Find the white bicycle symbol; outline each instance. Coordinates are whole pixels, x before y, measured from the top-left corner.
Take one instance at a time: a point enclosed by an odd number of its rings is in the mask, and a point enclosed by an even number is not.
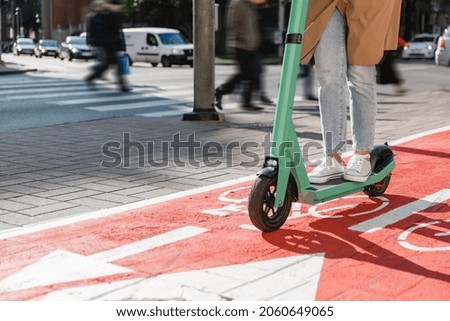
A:
[[[415,245],[411,242],[414,242],[414,237],[420,240],[426,237],[429,239],[428,244],[431,240],[434,242],[439,241],[442,243],[449,243],[450,237],[450,231],[449,227],[445,228],[448,230],[438,231],[437,229],[433,229],[430,227],[438,227],[446,224],[450,224],[450,219],[446,220],[436,221],[430,222],[417,224],[416,226],[411,227],[400,234],[398,241],[401,246],[407,249],[423,252],[442,251],[450,251],[450,246],[423,246]]]
[[[443,225],[450,224],[450,219],[446,220],[440,220],[424,223],[420,223],[407,229],[400,234],[397,239],[399,244],[403,247],[410,250],[422,252],[441,251],[450,251],[450,245],[443,245],[439,246],[439,244],[450,243],[450,227],[444,228]],[[319,218],[328,218],[333,219],[347,217],[354,217],[374,213],[383,209],[390,204],[390,200],[384,196],[380,196],[372,198],[373,203],[367,204],[372,208],[362,211],[355,211],[354,213],[340,214],[335,213],[343,212],[358,205],[358,199],[367,199],[366,195],[354,195],[341,198],[335,205],[335,200],[316,205],[310,206],[307,213],[302,213],[302,204],[298,203],[293,203],[291,214],[287,220],[291,220],[310,215]],[[225,191],[219,195],[218,200],[229,204],[216,209],[204,210],[202,213],[220,216],[225,216],[238,213],[243,214],[248,214],[247,209],[247,204],[248,198],[244,191],[250,189],[250,186],[244,186]],[[240,228],[258,230],[249,224],[244,224]],[[414,244],[428,244],[427,246]],[[431,227],[435,228],[434,231]]]

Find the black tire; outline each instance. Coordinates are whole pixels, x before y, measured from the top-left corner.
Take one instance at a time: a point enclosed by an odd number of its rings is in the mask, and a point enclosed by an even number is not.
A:
[[[152,63],[150,64],[154,67],[157,67],[158,63]]]
[[[284,224],[290,213],[291,207],[294,198],[293,189],[289,181],[283,206],[279,207],[275,207],[276,187],[277,181],[277,177],[269,177],[261,176],[256,179],[253,185],[249,198],[248,210],[251,221],[257,228],[264,232],[271,232],[277,230]]]
[[[389,174],[383,179],[379,182],[372,185],[366,186],[364,189],[364,193],[369,196],[372,197],[380,196],[384,194],[388,187],[390,182],[391,174]]]
[[[171,63],[169,58],[165,56],[163,58],[162,56],[161,62],[164,68],[165,67],[171,67]]]

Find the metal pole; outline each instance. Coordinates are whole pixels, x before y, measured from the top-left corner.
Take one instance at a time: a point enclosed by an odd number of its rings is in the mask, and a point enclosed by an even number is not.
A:
[[[223,114],[217,113],[214,107],[214,81],[215,75],[214,71],[215,43],[214,32],[215,34],[214,21],[215,5],[213,0],[194,0],[194,8],[193,13],[194,19],[193,23],[194,27],[194,108],[192,112],[183,115],[183,120],[219,121],[223,120]]]
[[[40,18],[41,20],[42,38],[51,39],[53,39],[52,31],[53,27],[52,8],[52,1],[50,0],[41,0],[41,16]]]

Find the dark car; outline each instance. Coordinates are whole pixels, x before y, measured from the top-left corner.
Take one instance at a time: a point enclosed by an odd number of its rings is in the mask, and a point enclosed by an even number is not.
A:
[[[58,42],[55,40],[45,39],[41,39],[36,45],[34,49],[34,53],[36,57],[41,58],[43,57],[41,56],[52,56],[56,58],[58,55]]]
[[[32,39],[28,38],[18,38],[14,43],[12,49],[13,54],[18,56],[21,54],[26,54],[33,55],[34,53],[35,44]]]
[[[70,61],[75,58],[78,59],[83,59],[87,60],[95,58],[95,52],[92,48],[88,46],[86,42],[86,38],[82,37],[74,36],[68,36],[64,42],[59,45],[58,52],[58,57],[62,60],[67,59]]]

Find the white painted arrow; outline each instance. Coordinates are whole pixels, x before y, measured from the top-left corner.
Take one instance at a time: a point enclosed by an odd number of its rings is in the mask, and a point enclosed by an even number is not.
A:
[[[0,292],[14,291],[55,284],[63,282],[76,281],[111,275],[130,271],[130,269],[109,263],[120,259],[168,244],[173,243],[198,235],[207,231],[207,229],[192,226],[188,226],[132,243],[102,252],[86,256],[62,250],[57,250],[42,258],[37,262],[8,277],[0,282]]]
[[[248,263],[214,268],[169,274],[148,278],[139,278],[67,289],[50,293],[43,300],[112,300],[116,301],[133,300],[144,300],[148,301],[165,300],[245,300],[310,301],[315,300],[324,258],[324,253],[309,255],[303,255]]]

